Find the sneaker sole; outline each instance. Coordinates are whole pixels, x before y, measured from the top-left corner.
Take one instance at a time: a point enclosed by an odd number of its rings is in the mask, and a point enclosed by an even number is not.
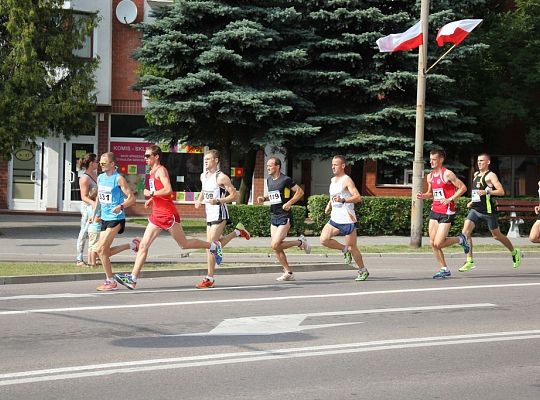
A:
[[[118,278],[115,276],[113,277],[116,282],[131,290],[133,290],[136,288],[134,287],[133,287],[125,283],[120,279],[116,279]]]
[[[475,269],[475,266],[472,267],[467,269],[463,269],[463,271],[461,268],[457,270],[460,272],[467,272],[473,269]]]

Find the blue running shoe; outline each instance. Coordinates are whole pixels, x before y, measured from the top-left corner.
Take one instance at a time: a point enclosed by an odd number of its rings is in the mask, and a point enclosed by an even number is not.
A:
[[[441,268],[433,277],[433,279],[441,279],[446,278],[451,276],[451,273],[449,269],[447,269]]]
[[[113,276],[114,280],[119,283],[131,290],[135,289],[137,283],[132,279],[131,274],[127,273],[120,274],[118,273]]]
[[[468,254],[470,251],[470,245],[468,244],[467,237],[462,233],[461,233],[457,236],[461,239],[461,243],[460,244],[463,248],[465,254]]]
[[[214,257],[217,265],[219,265],[222,263],[223,253],[222,246],[220,242],[216,240],[216,241],[213,242],[215,245],[216,246],[214,250],[210,250]]]

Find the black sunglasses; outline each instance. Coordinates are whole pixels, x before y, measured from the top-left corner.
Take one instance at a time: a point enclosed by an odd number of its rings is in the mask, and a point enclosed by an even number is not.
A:
[[[153,154],[144,154],[144,158],[146,159],[150,158]]]

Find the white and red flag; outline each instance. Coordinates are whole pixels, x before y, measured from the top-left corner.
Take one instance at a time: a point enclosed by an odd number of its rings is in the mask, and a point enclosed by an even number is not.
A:
[[[423,44],[423,37],[421,21],[420,21],[403,33],[393,34],[380,38],[376,42],[379,48],[380,52],[388,52],[405,51],[417,48],[418,47]]]
[[[464,20],[454,21],[443,26],[439,31],[436,39],[438,46],[442,46],[446,43],[452,43],[456,45],[460,44],[472,30],[482,22],[482,19],[466,19]]]

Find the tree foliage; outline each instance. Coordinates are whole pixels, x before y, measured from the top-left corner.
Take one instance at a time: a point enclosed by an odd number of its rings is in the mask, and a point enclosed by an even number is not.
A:
[[[78,19],[74,18],[72,11],[62,9],[64,1],[58,0],[0,0],[0,116],[0,157],[9,158],[12,152],[21,145],[33,143],[37,137],[42,137],[63,135],[67,138],[89,131],[93,127],[94,121],[91,113],[95,106],[95,87],[93,71],[95,67],[95,62],[74,57],[73,50],[81,47],[84,39],[93,29],[96,17],[90,16]]]

